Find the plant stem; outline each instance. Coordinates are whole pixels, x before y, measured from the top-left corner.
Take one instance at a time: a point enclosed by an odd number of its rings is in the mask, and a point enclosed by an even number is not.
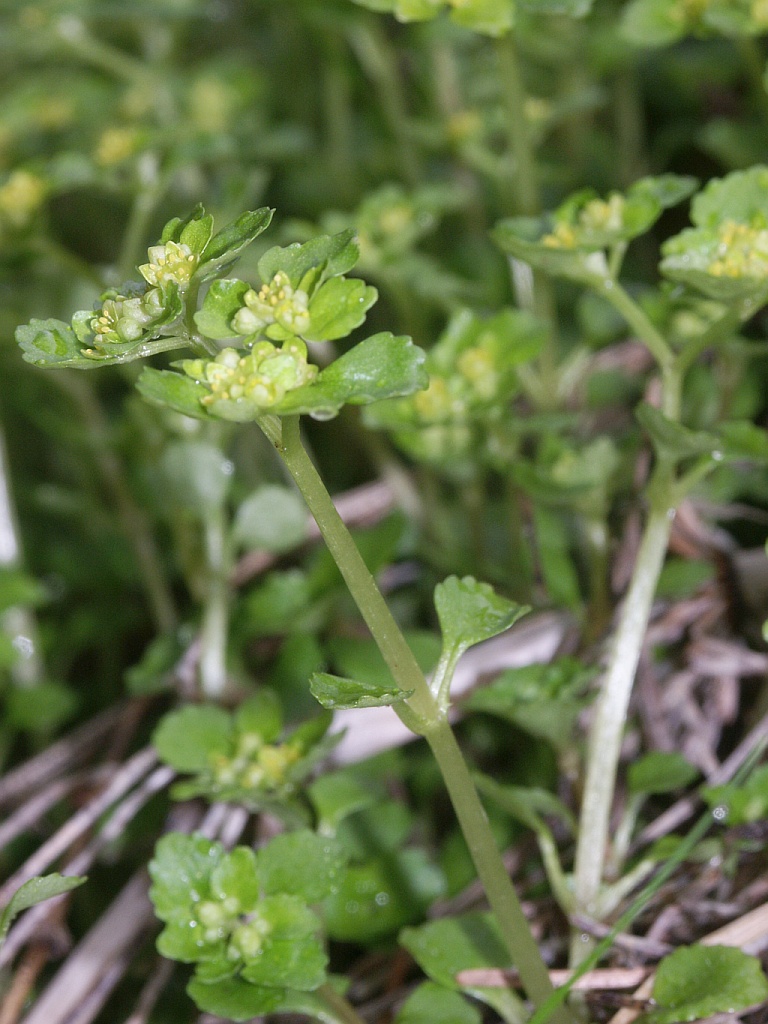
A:
[[[488,900],[504,936],[512,961],[519,971],[527,995],[538,1006],[553,992],[549,976],[495,843],[487,818],[468,769],[445,716],[441,714],[429,686],[404,637],[301,442],[299,417],[285,417],[279,434],[274,419],[262,424],[264,430],[277,449],[303,496],[338,567],[394,679],[400,687],[414,692],[399,713],[408,726],[426,738],[436,758]],[[559,1016],[561,1023],[569,1020],[568,1014]]]
[[[199,667],[201,689],[205,696],[212,699],[220,698],[226,687],[227,676],[226,667],[226,655],[229,603],[229,580],[230,567],[227,546],[225,514],[222,507],[208,513],[205,525],[205,544],[208,567],[205,604],[201,629],[201,649]]]
[[[535,155],[525,114],[526,94],[513,34],[509,33],[495,41],[501,91],[504,104],[509,147],[515,161],[516,212],[528,216],[534,215],[542,209]],[[543,407],[554,407],[558,393],[557,380],[557,318],[554,294],[550,280],[539,272],[532,271],[532,309],[549,328],[546,341],[538,361],[542,387],[539,392],[544,397]]]
[[[337,1024],[342,1021],[346,1024],[364,1024],[363,1020],[357,1013],[348,1000],[334,990],[330,984],[326,984],[317,989],[317,994],[326,1004],[332,1015],[329,1019],[329,1024]]]
[[[666,341],[644,312],[617,281],[609,276],[602,280],[596,280],[592,282],[599,294],[611,304],[622,315],[654,357],[662,370],[671,366],[674,362],[674,353]]]
[[[666,552],[671,527],[675,487],[674,471],[668,465],[660,464],[654,476],[654,498],[647,521],[632,580],[622,610],[607,670],[598,699],[589,741],[588,759],[574,871],[574,887],[577,909],[591,916],[595,914],[602,881],[609,830],[609,822],[624,727],[632,688],[657,584]],[[581,943],[572,950],[578,963],[587,951]]]

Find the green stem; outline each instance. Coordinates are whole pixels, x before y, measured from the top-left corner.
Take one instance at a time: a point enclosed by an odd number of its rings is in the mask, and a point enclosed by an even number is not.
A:
[[[326,984],[317,989],[317,994],[327,1006],[331,1014],[327,1019],[323,1019],[323,1024],[361,1024],[366,1024],[346,998],[336,992],[330,984]]]
[[[608,276],[604,279],[591,282],[600,295],[608,301],[622,315],[654,357],[662,370],[671,367],[674,363],[675,357],[672,349],[644,312],[617,281]]]
[[[201,628],[199,671],[201,688],[205,696],[212,699],[219,699],[227,686],[226,656],[229,610],[229,588],[230,562],[227,541],[226,523],[223,507],[209,512],[205,525],[205,542],[207,565],[206,597]]]
[[[527,994],[538,1006],[553,992],[547,971],[500,856],[473,781],[445,716],[441,714],[426,680],[376,584],[301,442],[299,417],[282,419],[281,429],[271,418],[260,425],[277,449],[302,494],[339,569],[395,680],[402,689],[414,691],[405,708],[399,712],[408,726],[425,737],[436,758],[488,900],[502,930],[512,961],[518,969]]]
[[[536,164],[528,126],[525,116],[526,93],[521,74],[518,54],[513,35],[508,33],[497,40],[496,47],[500,82],[506,113],[506,124],[510,150],[514,157],[517,189],[517,204],[519,212],[525,215],[532,215],[540,211],[540,197]]]
[[[376,87],[383,112],[397,145],[400,166],[409,185],[416,186],[421,179],[420,163],[409,126],[406,101],[397,58],[388,38],[377,22],[371,21],[353,26],[349,33],[349,42],[365,72]]]
[[[622,738],[632,689],[655,592],[667,548],[672,519],[675,484],[674,471],[667,465],[659,464],[652,483],[654,499],[647,521],[633,577],[623,606],[606,673],[597,702],[589,740],[586,774],[574,870],[574,890],[577,909],[590,916],[596,916],[603,875],[609,832],[609,824]],[[581,942],[572,949],[572,958],[578,963],[588,951]]]
[[[495,41],[501,91],[504,104],[509,147],[515,163],[516,212],[528,216],[536,215],[542,207],[535,154],[525,113],[526,92],[521,72],[519,58],[513,35],[509,33]],[[547,341],[538,360],[542,385],[540,392],[544,398],[543,407],[552,407],[558,394],[557,379],[557,313],[553,289],[549,278],[536,271],[531,271],[533,278],[531,308],[549,328]]]

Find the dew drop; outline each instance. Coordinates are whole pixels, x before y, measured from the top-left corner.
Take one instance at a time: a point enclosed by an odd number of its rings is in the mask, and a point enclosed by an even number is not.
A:
[[[375,895],[375,902],[378,906],[383,907],[387,906],[390,900],[389,894],[385,892],[381,891]]]
[[[724,805],[717,805],[712,811],[712,816],[716,821],[720,822],[726,819],[728,814],[728,808]]]
[[[337,410],[333,408],[322,409],[324,408],[319,408],[310,411],[309,415],[314,419],[318,421],[327,421],[334,418],[336,415]]]

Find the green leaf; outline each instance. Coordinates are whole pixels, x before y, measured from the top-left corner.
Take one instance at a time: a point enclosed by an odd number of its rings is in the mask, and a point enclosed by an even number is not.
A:
[[[234,263],[244,248],[252,242],[269,226],[274,211],[265,207],[254,211],[247,211],[226,227],[213,236],[206,248],[200,265],[194,276],[198,280],[203,280],[216,275]]]
[[[195,217],[186,224],[179,234],[178,239],[179,243],[187,245],[195,255],[201,255],[211,239],[213,226],[213,217],[209,215],[204,215],[201,207],[199,217]]]
[[[239,978],[232,978],[212,984],[207,984],[198,978],[193,978],[187,988],[187,992],[201,1010],[232,1021],[246,1021],[268,1014],[299,1014],[327,1024],[346,1024],[345,1020],[339,1018],[323,998],[321,994],[254,985]]]
[[[24,360],[40,367],[73,367],[90,369],[103,365],[103,361],[98,361],[84,357],[81,353],[81,347],[71,327],[63,322],[55,319],[40,320],[32,319],[29,323],[18,327],[15,333],[16,340],[22,350]]]
[[[42,876],[35,876],[24,883],[15,891],[10,900],[0,915],[0,943],[1,945],[14,919],[23,911],[49,899],[69,892],[83,884],[88,880],[85,876],[63,876],[57,872]]]
[[[189,932],[190,910],[195,893],[199,899],[210,893],[210,877],[214,868],[225,854],[221,844],[207,839],[202,836],[173,832],[165,835],[158,841],[153,858],[149,865],[149,871],[153,884],[149,894],[157,916],[164,922],[178,922]]]
[[[585,17],[590,12],[594,0],[519,0],[520,7],[535,14],[564,15],[575,18]]]
[[[45,587],[32,576],[22,570],[6,566],[0,566],[0,614],[12,607],[35,607],[44,603],[47,599],[48,595]]]
[[[249,284],[236,279],[213,280],[205,297],[202,307],[194,315],[194,320],[200,332],[206,337],[220,341],[225,341],[239,336],[230,326],[232,318],[243,305],[245,293],[249,290]]]
[[[318,828],[324,834],[333,834],[344,819],[355,812],[370,806],[376,802],[376,797],[372,791],[364,786],[352,771],[337,771],[332,773],[322,775],[311,783],[307,792],[317,814]]]
[[[695,197],[691,205],[691,220],[697,227],[713,229],[718,227],[725,219],[747,224],[768,214],[768,166],[756,166],[743,171],[733,172],[720,179],[712,179]]]
[[[636,45],[658,47],[672,44],[694,29],[700,21],[700,16],[694,13],[695,8],[691,6],[689,15],[684,7],[672,3],[668,0],[633,0],[624,7],[621,29],[625,38]]]
[[[460,654],[470,647],[505,631],[531,609],[526,606],[522,606],[496,594],[490,585],[478,582],[474,577],[467,576],[462,579],[452,575],[435,588],[435,604],[443,636],[444,648]]]
[[[340,941],[369,942],[389,936],[402,926],[420,919],[428,905],[444,892],[444,880],[441,872],[429,861],[421,850],[408,849],[396,851],[369,861],[365,864],[348,866],[338,891],[324,902],[324,915],[329,936]]]
[[[223,709],[213,705],[205,706],[189,705],[164,716],[152,735],[152,743],[162,760],[178,771],[191,773],[203,771],[209,766],[211,755],[228,753],[231,745],[232,733],[232,719]]]
[[[245,1021],[282,1009],[286,1004],[288,994],[279,988],[258,986],[238,978],[231,978],[210,984],[194,977],[189,983],[186,991],[200,1010],[233,1021]]]
[[[259,915],[270,927],[262,948],[256,958],[246,962],[242,975],[248,981],[254,984],[311,991],[322,985],[326,977],[327,957],[317,934],[320,924],[319,920],[301,899],[282,893],[265,897],[259,904]]]
[[[307,538],[308,514],[304,503],[297,491],[276,485],[266,485],[259,488],[241,503],[237,510],[233,527],[233,540],[241,547],[280,554],[296,547]]]
[[[410,338],[382,332],[361,342],[321,372],[315,382],[289,392],[281,402],[272,408],[279,415],[307,413],[317,419],[329,419],[336,415],[344,404],[367,404],[388,398],[409,394],[427,386],[428,378],[423,366],[426,354],[412,343]]]
[[[451,18],[458,24],[478,32],[494,37],[502,36],[515,25],[515,13],[514,0],[461,0],[461,3],[451,3]]]
[[[574,833],[576,825],[573,816],[565,805],[552,792],[536,787],[526,787],[500,784],[490,777],[476,772],[475,777],[479,791],[494,801],[508,813],[524,825],[537,833],[547,829],[542,815],[556,817]]]
[[[676,461],[705,454],[711,454],[717,447],[717,439],[714,435],[704,432],[695,432],[667,418],[656,408],[646,403],[640,403],[635,411],[637,419],[651,437],[654,447],[659,455]]]
[[[654,751],[631,763],[628,770],[628,783],[631,793],[658,794],[671,792],[689,785],[699,774],[699,770],[688,762],[679,752]]]
[[[260,259],[258,263],[259,274],[264,282],[269,282],[280,269],[287,274],[293,287],[298,287],[309,272],[317,269],[319,273],[312,282],[316,288],[325,279],[344,274],[353,268],[359,257],[359,251],[353,230],[346,230],[333,236],[320,236],[305,243],[295,243],[286,247],[275,247],[268,250]]]
[[[208,389],[185,375],[171,371],[159,370],[145,366],[135,385],[142,397],[153,404],[168,407],[186,416],[201,419],[211,419],[199,401],[209,393]]]
[[[338,891],[346,864],[347,858],[342,846],[333,838],[318,835],[308,829],[303,829],[275,837],[258,853],[258,872],[265,895],[285,893],[299,897],[309,903],[316,903]]]
[[[642,1018],[649,1024],[670,1024],[698,1020],[720,1013],[737,1013],[768,998],[768,982],[758,959],[738,949],[722,946],[694,945],[680,948],[662,960],[658,966],[653,991],[654,1008]]]
[[[586,690],[595,673],[593,668],[587,668],[575,659],[566,657],[549,664],[537,664],[506,670],[490,684],[473,691],[467,703],[470,709],[500,716],[532,735],[545,739],[558,749],[565,750],[572,741],[573,730],[577,717],[587,704]]]
[[[332,710],[386,706],[405,700],[412,695],[413,690],[405,691],[393,685],[382,685],[371,682],[366,683],[322,672],[315,672],[310,678],[309,685],[313,695],[323,707]]]
[[[747,780],[741,785],[732,783],[711,787],[702,787],[701,795],[710,808],[725,807],[727,813],[725,819],[729,825],[749,824],[768,816],[768,765],[763,765],[752,772]]]
[[[30,687],[15,686],[7,692],[5,718],[8,724],[24,731],[44,733],[49,732],[72,717],[79,705],[78,695],[67,685],[53,681],[41,681]]]
[[[238,846],[220,860],[211,873],[211,893],[214,898],[222,901],[231,898],[237,899],[243,913],[250,913],[255,909],[260,897],[260,881],[257,870],[257,860],[255,852],[250,847]]]
[[[310,328],[302,336],[309,341],[328,341],[345,337],[364,322],[368,310],[376,301],[378,294],[376,289],[357,279],[350,280],[340,277],[334,277],[324,283],[314,295],[309,306],[310,320]]]
[[[748,421],[731,421],[720,424],[718,428],[719,441],[718,450],[715,454],[716,459],[720,455],[727,461],[744,461],[762,465],[768,464],[768,431]]]
[[[458,993],[432,982],[424,982],[415,989],[403,1004],[395,1018],[394,1024],[481,1024],[482,1017],[479,1010]]]
[[[167,499],[171,505],[192,513],[203,520],[222,507],[231,484],[232,464],[218,447],[203,441],[184,440],[171,443],[164,451],[160,460],[160,469],[167,488]]]
[[[283,715],[281,702],[273,690],[262,687],[258,691],[247,698],[239,707],[235,715],[235,722],[238,733],[258,736],[265,743],[274,743],[279,737],[283,728]]]
[[[416,928],[406,928],[400,933],[399,942],[408,950],[425,973],[431,980],[451,990],[464,991],[485,1003],[500,1010],[504,1019],[525,1019],[523,1003],[511,991],[477,986],[460,986],[455,977],[464,969],[495,968],[510,968],[508,951],[498,926],[490,913],[473,912],[432,922]]]

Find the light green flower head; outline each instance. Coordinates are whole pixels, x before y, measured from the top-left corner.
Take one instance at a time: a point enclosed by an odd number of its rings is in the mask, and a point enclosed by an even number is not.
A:
[[[232,327],[238,334],[249,336],[270,325],[276,324],[292,334],[299,335],[307,331],[310,324],[310,317],[308,309],[309,296],[305,290],[293,288],[287,274],[282,270],[277,272],[269,283],[264,284],[258,292],[250,288],[244,295],[245,306],[237,312],[232,321]]]
[[[181,291],[185,289],[198,265],[199,261],[199,255],[194,253],[187,244],[170,241],[163,245],[151,246],[148,251],[149,262],[137,268],[150,286],[161,287],[170,282],[175,283]]]
[[[200,400],[211,414],[231,421],[242,422],[254,420],[281,401],[288,392],[313,381],[318,373],[318,368],[307,362],[307,348],[299,339],[294,338],[279,348],[269,342],[260,342],[246,355],[232,348],[225,348],[212,360],[184,360],[181,366],[187,375],[207,386],[211,392]]]

